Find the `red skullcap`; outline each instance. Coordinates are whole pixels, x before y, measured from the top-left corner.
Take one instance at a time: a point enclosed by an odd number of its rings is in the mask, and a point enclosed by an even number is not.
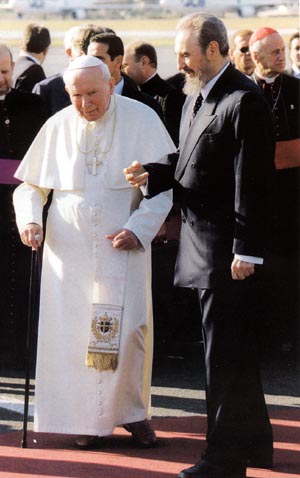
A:
[[[258,29],[251,35],[249,42],[249,46],[250,46],[256,42],[256,41],[261,40],[274,33],[278,33],[278,31],[272,28],[266,27],[262,27]]]

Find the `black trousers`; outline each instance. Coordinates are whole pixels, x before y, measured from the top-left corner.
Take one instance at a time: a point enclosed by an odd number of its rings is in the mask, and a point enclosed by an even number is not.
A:
[[[205,354],[207,411],[207,448],[205,454],[205,458],[215,464],[233,469],[246,464],[248,459],[258,457],[272,458],[273,446],[272,430],[264,398],[260,375],[260,365],[262,341],[261,334],[264,330],[263,322],[264,318],[261,308],[261,295],[264,289],[256,274],[249,278],[243,281],[231,281],[223,288],[199,290],[199,299],[202,316],[202,325]]]

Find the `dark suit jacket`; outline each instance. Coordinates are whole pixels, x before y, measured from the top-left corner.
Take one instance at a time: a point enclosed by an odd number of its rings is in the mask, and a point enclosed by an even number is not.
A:
[[[46,78],[45,73],[41,65],[36,64],[31,58],[24,56],[19,56],[15,63],[13,76],[14,84],[14,88],[19,89],[25,91],[32,92],[33,87],[37,82],[41,81]]]
[[[51,116],[65,107],[71,104],[69,95],[66,91],[64,82],[61,74],[57,74],[43,80],[35,85],[32,92],[41,96],[45,103],[47,110],[47,116],[50,117]]]
[[[269,211],[270,193],[274,171],[274,139],[272,118],[269,108],[256,85],[230,64],[213,87],[194,120],[187,132],[185,140],[180,146],[180,154],[167,157],[169,164],[149,165],[145,168],[150,171],[149,188],[149,196],[172,186],[177,189],[182,213],[182,225],[175,274],[175,284],[184,287],[209,288],[223,286],[231,279],[230,268],[234,253],[263,257],[265,251],[266,227]],[[193,105],[189,97],[184,107],[182,127],[189,122]]]
[[[164,122],[169,133],[177,147],[179,141],[179,131],[182,108],[185,100],[185,96],[182,92],[182,90],[177,89],[157,74],[155,76],[140,86],[142,92],[149,94],[157,100],[161,107],[163,115]]]
[[[159,116],[163,121],[163,115],[161,107],[158,103],[153,97],[148,94],[141,92],[138,88],[134,81],[126,74],[122,73],[123,81],[124,79],[124,84],[123,88],[122,95],[141,102],[152,108]]]

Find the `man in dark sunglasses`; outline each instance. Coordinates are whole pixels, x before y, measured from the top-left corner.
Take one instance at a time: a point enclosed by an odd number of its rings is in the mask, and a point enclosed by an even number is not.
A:
[[[248,76],[252,74],[255,66],[252,60],[249,50],[249,39],[253,32],[247,29],[242,29],[244,30],[239,30],[234,33],[231,39],[230,44],[229,56],[231,61],[239,71]]]

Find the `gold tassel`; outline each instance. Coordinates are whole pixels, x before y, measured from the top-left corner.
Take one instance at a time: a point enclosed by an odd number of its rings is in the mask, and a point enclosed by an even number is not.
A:
[[[117,369],[118,365],[118,354],[106,353],[101,353],[87,352],[86,359],[86,366],[90,368],[94,368],[99,371],[114,371]]]

